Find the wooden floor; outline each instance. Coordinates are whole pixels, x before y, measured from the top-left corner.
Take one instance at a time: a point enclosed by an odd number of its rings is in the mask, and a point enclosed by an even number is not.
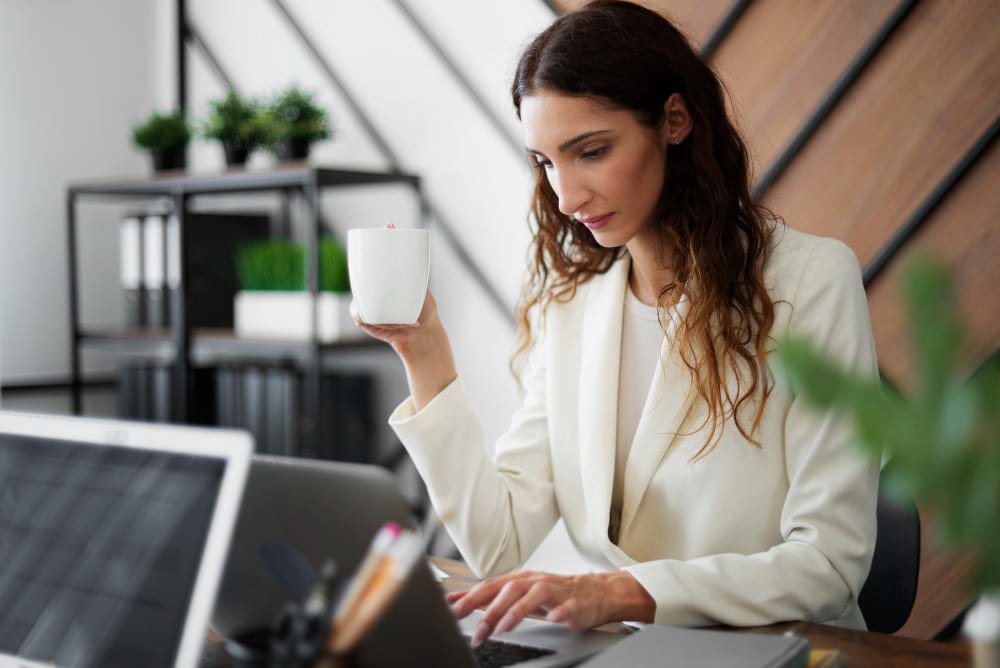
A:
[[[971,555],[945,551],[936,544],[936,528],[932,514],[921,507],[921,553],[917,597],[911,614],[905,625],[898,631],[897,635],[921,639],[931,639],[970,604],[975,596],[965,590],[964,583],[972,564]],[[962,642],[961,634],[957,634],[949,640],[955,642]]]

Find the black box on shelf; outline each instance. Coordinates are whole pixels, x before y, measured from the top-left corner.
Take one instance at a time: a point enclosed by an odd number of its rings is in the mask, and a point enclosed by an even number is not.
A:
[[[184,255],[188,272],[188,319],[191,327],[212,328],[232,328],[234,321],[234,297],[238,288],[235,261],[236,252],[241,245],[269,238],[270,216],[260,214],[212,213],[187,213],[185,220],[186,241]],[[171,301],[179,298],[172,289],[170,297]]]

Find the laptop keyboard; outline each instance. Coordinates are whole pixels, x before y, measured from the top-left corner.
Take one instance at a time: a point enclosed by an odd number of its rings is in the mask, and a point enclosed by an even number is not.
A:
[[[480,668],[498,668],[504,666],[509,666],[554,653],[553,650],[488,639],[472,650]]]

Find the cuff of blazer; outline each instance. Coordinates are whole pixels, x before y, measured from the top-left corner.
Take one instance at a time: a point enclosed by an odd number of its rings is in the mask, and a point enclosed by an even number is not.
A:
[[[420,411],[417,411],[411,395],[406,397],[393,411],[388,418],[388,424],[402,437],[401,431],[406,432],[419,428],[421,432],[427,428],[423,426],[433,424],[438,420],[448,415],[448,406],[465,394],[465,389],[460,377],[456,377],[453,381],[442,390]]]

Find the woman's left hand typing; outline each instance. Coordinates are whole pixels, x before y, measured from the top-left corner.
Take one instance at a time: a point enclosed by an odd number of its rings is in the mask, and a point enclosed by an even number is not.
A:
[[[542,616],[549,621],[564,624],[574,629],[590,628],[617,621],[653,621],[655,613],[655,601],[631,574],[625,571],[569,576],[527,571],[521,571],[482,581],[470,590],[448,594],[448,601],[457,617],[462,619],[474,610],[486,606],[485,615],[475,630],[473,645],[478,645],[489,636],[510,631],[528,615]]]

